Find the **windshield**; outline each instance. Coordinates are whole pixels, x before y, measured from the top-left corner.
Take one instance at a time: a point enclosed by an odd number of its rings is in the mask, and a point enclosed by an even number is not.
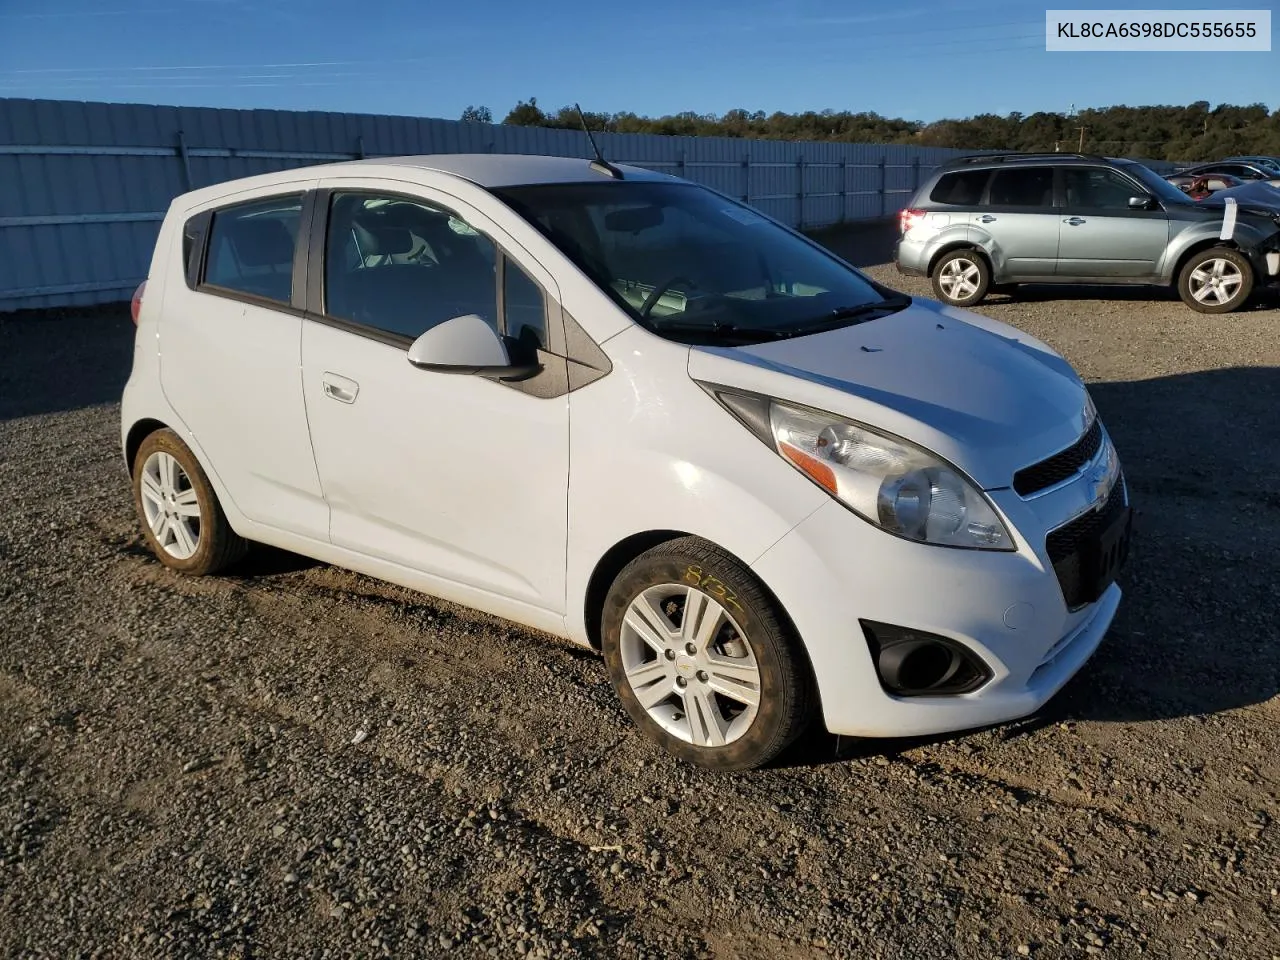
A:
[[[858,272],[743,205],[693,184],[612,180],[607,182],[531,185],[494,190],[499,197],[539,229],[638,322],[662,336],[685,342],[754,342],[792,336],[868,318],[889,309],[900,309],[909,299],[891,299]]]
[[[1129,163],[1122,165],[1125,172],[1137,179],[1161,200],[1167,203],[1188,204],[1194,205],[1195,201],[1191,199],[1178,188],[1144,165],[1137,163]]]

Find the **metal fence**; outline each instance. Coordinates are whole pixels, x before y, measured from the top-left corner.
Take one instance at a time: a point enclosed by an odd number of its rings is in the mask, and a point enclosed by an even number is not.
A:
[[[336,113],[216,109],[0,98],[0,310],[89,304],[126,299],[146,273],[159,224],[171,199],[184,191],[239,177],[336,160],[395,155],[473,152],[589,156],[587,138],[579,131],[504,126],[433,119]],[[633,134],[596,134],[602,150],[612,160],[676,174],[734,195],[792,226],[811,228],[896,214],[930,170],[961,151],[903,146],[682,137]]]
[[[480,152],[588,156],[587,137],[578,131],[468,123],[435,119],[314,112],[212,109],[0,98],[0,309],[81,305],[125,299],[145,275],[158,226],[171,199],[179,193],[229,179],[322,162],[391,155]],[[929,170],[958,151],[897,146],[607,134],[596,135],[608,158],[678,175],[729,193],[792,225],[810,228],[895,214]]]

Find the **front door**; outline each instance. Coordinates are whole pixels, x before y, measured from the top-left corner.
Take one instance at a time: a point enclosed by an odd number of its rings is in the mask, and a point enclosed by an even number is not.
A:
[[[1170,224],[1162,208],[1134,210],[1128,206],[1131,197],[1148,195],[1146,191],[1108,167],[1072,166],[1063,168],[1065,206],[1061,210],[1058,274],[1066,277],[1132,279],[1152,278],[1168,244]]]
[[[557,291],[551,276],[523,252],[519,263],[493,241],[498,230],[481,215],[440,194],[404,196],[380,188],[375,180],[334,187],[317,212],[317,229],[325,230],[324,263],[309,266],[323,276],[322,304],[313,303],[303,336],[303,386],[313,445],[326,500],[330,506],[332,543],[383,561],[558,614],[564,613],[568,464],[568,407],[565,392],[539,389],[536,380],[512,385],[489,378],[419,370],[408,363],[407,346],[425,330],[454,316],[477,314],[503,334],[537,349],[547,348],[551,318],[558,318]],[[539,355],[549,367],[564,359]]]

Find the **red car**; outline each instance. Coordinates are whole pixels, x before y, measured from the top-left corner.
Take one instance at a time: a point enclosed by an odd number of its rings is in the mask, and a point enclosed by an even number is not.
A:
[[[1199,200],[1209,196],[1219,191],[1236,187],[1243,185],[1246,181],[1231,175],[1222,173],[1190,174],[1183,174],[1167,175],[1166,179],[1194,199]]]

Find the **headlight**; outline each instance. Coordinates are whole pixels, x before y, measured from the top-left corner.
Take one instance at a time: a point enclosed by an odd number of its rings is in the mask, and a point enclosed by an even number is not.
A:
[[[1012,538],[982,491],[954,467],[924,449],[836,415],[769,398],[706,384],[702,385],[733,414],[801,472],[864,519],[893,534],[919,542],[976,549],[1014,550]]]

